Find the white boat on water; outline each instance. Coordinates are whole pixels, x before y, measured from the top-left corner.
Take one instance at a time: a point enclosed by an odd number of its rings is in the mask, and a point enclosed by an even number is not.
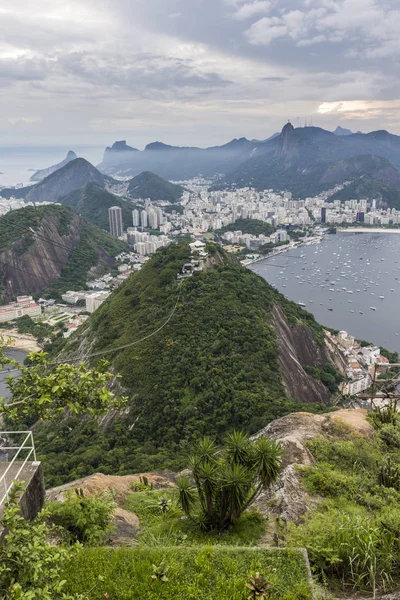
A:
[[[376,307],[370,307],[371,310],[376,311]]]
[[[306,304],[302,302],[298,302],[298,305],[302,307],[306,307]]]
[[[384,296],[379,296],[379,299],[384,299]]]

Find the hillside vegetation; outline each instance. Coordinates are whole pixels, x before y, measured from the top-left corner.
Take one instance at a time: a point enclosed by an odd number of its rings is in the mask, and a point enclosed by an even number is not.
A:
[[[91,182],[82,188],[74,190],[67,195],[60,198],[59,202],[63,205],[71,207],[83,217],[95,225],[109,232],[109,222],[108,209],[112,206],[119,206],[122,210],[122,217],[124,229],[132,226],[132,212],[135,207],[132,203],[125,200],[111,193],[104,189],[96,183]]]
[[[243,219],[241,218],[219,230],[219,233],[223,233],[233,231],[242,231],[242,233],[252,234],[257,236],[262,235],[270,236],[276,229],[270,224],[260,220],[254,219]]]
[[[154,336],[134,345],[106,355],[117,373],[121,374],[120,385],[130,398],[130,412],[112,421],[102,432],[94,421],[79,422],[72,417],[56,432],[45,424],[37,431],[36,438],[49,483],[56,484],[98,471],[123,474],[163,467],[178,468],[184,465],[183,457],[195,437],[205,434],[221,439],[230,429],[243,428],[248,432],[254,432],[276,417],[300,408],[301,404],[288,397],[281,379],[278,361],[279,352],[271,311],[273,305],[280,304],[292,325],[303,323],[309,326],[310,337],[321,343],[323,336],[322,329],[309,314],[287,301],[261,278],[234,263],[213,246],[209,246],[214,267],[183,281],[181,292],[175,277],[189,257],[189,246],[183,243],[160,250],[142,269],[123,284],[95,313],[88,322],[63,348],[62,358],[79,357],[76,349],[88,347],[92,353],[117,348],[143,338],[162,326],[176,305],[176,310],[170,322]]]

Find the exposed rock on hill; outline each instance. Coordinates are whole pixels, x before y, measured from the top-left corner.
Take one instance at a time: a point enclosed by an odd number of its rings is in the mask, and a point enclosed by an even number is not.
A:
[[[350,130],[345,128],[343,128],[340,126],[338,126],[333,133],[338,136],[346,136],[351,135],[354,133]]]
[[[62,161],[57,164],[41,170],[36,171],[30,178],[30,182],[31,181],[35,182],[40,181],[51,174],[64,166],[70,162],[78,158],[74,151],[70,150],[67,154],[66,158]]]
[[[126,500],[126,496],[131,490],[132,484],[136,483],[140,483],[141,478],[146,477],[149,483],[153,485],[153,489],[167,489],[175,486],[173,473],[159,472],[155,473],[139,473],[132,475],[121,476],[105,475],[101,473],[97,473],[68,483],[64,485],[47,490],[46,495],[47,500],[63,501],[65,492],[76,489],[82,489],[85,495],[96,495],[106,491],[112,491],[115,495],[117,502],[123,504]]]
[[[2,297],[3,302],[12,301],[15,296],[23,294],[43,294],[46,290],[55,294],[60,294],[77,286],[84,287],[89,271],[93,275],[115,267],[114,257],[126,247],[123,243],[95,227],[88,224],[77,214],[68,208],[52,205],[47,205],[39,208],[28,207],[8,213],[0,218],[0,254],[1,272],[0,276]]]
[[[261,495],[257,501],[257,508],[266,514],[272,510],[278,516],[287,522],[292,521],[296,522],[311,508],[316,505],[317,499],[311,497],[304,490],[297,466],[307,466],[313,464],[313,459],[305,444],[316,436],[328,436],[333,421],[343,422],[355,432],[365,437],[372,436],[373,428],[365,419],[366,411],[360,410],[340,410],[326,415],[315,415],[308,413],[294,413],[273,421],[263,429],[253,436],[253,440],[262,437],[269,437],[281,443],[284,449],[283,468],[278,480],[271,489]]]
[[[279,354],[279,369],[287,394],[301,402],[321,402],[325,403],[329,402],[330,393],[321,382],[314,379],[304,371],[304,365],[315,366],[322,366],[330,361],[324,348],[317,344],[310,329],[305,324],[300,322],[291,328],[281,307],[277,304],[273,309],[274,326],[278,342]]]

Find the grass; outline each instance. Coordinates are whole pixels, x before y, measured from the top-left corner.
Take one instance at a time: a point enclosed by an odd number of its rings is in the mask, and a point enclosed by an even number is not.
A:
[[[393,480],[396,487],[390,487],[392,479],[388,478],[390,485],[382,484],[379,479],[379,473],[385,472],[389,457],[394,468],[400,468],[399,446],[400,442],[400,425],[384,424],[377,428],[371,438],[365,439],[342,426],[337,427],[329,432],[329,437],[316,437],[306,444],[315,460],[312,466],[300,468],[303,486],[307,491],[321,500],[317,508],[309,512],[299,526],[289,525],[287,540],[289,545],[306,548],[315,574],[334,589],[338,586],[376,593],[380,591],[389,591],[400,584],[400,546],[398,533],[400,529],[400,488],[397,481]]]
[[[243,600],[248,599],[249,591],[246,586],[250,576],[259,571],[273,585],[270,598],[274,600],[311,600],[312,596],[303,554],[299,550],[257,549],[230,547],[210,547],[194,548],[180,547],[182,548],[134,549],[112,549],[102,548],[82,550],[69,566],[64,576],[68,581],[65,591],[69,593],[87,593],[91,600],[102,600],[106,597],[115,600]],[[159,566],[161,571],[167,572],[168,582],[152,579],[153,565]],[[100,575],[104,580],[98,581]]]
[[[260,513],[253,511],[248,511],[225,533],[203,533],[186,517],[177,504],[177,490],[171,489],[169,490],[159,490],[136,492],[128,495],[124,508],[137,514],[141,524],[141,531],[138,538],[138,543],[142,546],[164,546],[184,544],[185,546],[208,545],[256,546],[265,531],[265,520]],[[158,502],[163,496],[171,501],[170,510],[164,515],[159,512]]]

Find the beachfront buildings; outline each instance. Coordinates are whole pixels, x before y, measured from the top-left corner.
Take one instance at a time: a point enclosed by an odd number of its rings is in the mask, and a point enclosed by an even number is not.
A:
[[[41,316],[41,307],[33,300],[32,296],[18,296],[16,302],[12,302],[4,306],[0,306],[0,322],[9,322],[27,315],[31,317]]]

